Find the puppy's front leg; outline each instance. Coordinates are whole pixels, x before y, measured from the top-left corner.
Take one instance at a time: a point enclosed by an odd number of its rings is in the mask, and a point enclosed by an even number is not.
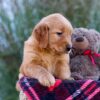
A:
[[[73,77],[72,79],[70,69],[68,64],[63,65],[59,64],[57,64],[55,71],[55,76],[63,80],[68,79],[69,80],[73,80]]]
[[[55,81],[55,80],[54,76],[50,73],[44,68],[42,66],[36,65],[32,66],[34,65],[31,65],[27,67],[24,69],[24,74],[29,77],[34,78],[35,78],[39,81],[41,85],[45,86],[49,86],[47,87],[54,85]]]

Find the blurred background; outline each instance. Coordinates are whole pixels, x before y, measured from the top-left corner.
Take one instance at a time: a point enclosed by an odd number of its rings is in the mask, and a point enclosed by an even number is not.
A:
[[[17,79],[19,67],[20,65],[22,60],[23,46],[24,41],[28,38],[31,33],[34,26],[41,18],[48,15],[52,13],[58,12],[61,13],[70,20],[74,28],[75,27],[80,27],[93,28],[100,32],[100,0],[0,0],[0,100],[18,100],[18,93],[15,88],[15,86]]]

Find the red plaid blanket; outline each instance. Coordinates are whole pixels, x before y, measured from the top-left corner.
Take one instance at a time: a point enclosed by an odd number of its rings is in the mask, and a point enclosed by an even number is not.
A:
[[[100,100],[100,81],[86,80],[72,81],[66,80],[62,81],[57,79],[55,85],[50,87],[44,87],[40,85],[36,79],[26,78],[28,77],[24,77],[20,79],[19,82],[21,88],[28,98],[28,100]]]

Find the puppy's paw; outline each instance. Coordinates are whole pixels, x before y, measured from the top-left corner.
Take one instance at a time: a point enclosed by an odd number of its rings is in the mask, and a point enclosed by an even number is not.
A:
[[[43,75],[40,76],[39,81],[41,85],[49,87],[55,84],[55,78],[53,76],[53,74],[52,76],[49,72],[49,74]]]

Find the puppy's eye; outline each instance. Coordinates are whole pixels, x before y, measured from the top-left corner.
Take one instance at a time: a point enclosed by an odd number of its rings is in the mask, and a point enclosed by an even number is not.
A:
[[[59,36],[63,34],[62,32],[56,32],[57,36],[58,34]]]

